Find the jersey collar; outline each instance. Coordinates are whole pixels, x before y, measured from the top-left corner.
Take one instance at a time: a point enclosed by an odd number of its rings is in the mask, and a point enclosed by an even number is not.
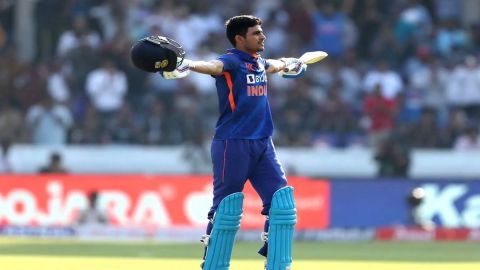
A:
[[[260,54],[259,53],[251,54],[248,53],[237,49],[236,48],[232,48],[227,50],[228,53],[232,53],[240,56],[243,60],[252,61],[257,61],[260,56]]]

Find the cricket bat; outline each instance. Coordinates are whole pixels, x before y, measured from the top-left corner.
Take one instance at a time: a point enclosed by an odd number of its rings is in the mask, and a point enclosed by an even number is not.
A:
[[[326,52],[322,51],[314,51],[310,52],[307,52],[302,55],[299,59],[300,60],[306,64],[312,64],[320,61],[327,57],[328,55]]]
[[[326,52],[322,51],[310,51],[312,52],[307,52],[302,55],[299,59],[300,60],[307,65],[315,63],[320,61],[329,55]],[[280,76],[294,78],[300,76],[299,74],[291,74],[287,76],[285,73],[294,70],[299,67],[295,64],[291,64],[293,65],[288,66],[278,74],[282,75]]]

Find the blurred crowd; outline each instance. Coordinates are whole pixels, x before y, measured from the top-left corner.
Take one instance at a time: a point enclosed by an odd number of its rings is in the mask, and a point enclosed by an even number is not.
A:
[[[200,0],[38,0],[32,12],[35,38],[35,58],[25,62],[19,55],[20,33],[16,32],[15,12],[18,1],[0,0],[0,140],[14,143],[51,144],[132,144],[171,145],[188,143],[201,144],[212,136],[218,114],[217,97],[213,79],[209,76],[193,74],[183,80],[165,80],[158,74],[148,74],[133,68],[128,53],[134,41],[149,35],[164,35],[175,39],[185,47],[189,60],[212,60],[231,46],[225,36],[224,23],[227,18],[240,14],[253,14],[261,17],[267,38],[264,58],[297,57],[307,50],[323,50],[330,54],[325,61],[309,66],[305,77],[297,80],[284,79],[277,75],[269,75],[269,98],[276,127],[275,140],[278,146],[292,146],[344,148],[351,147],[372,147],[378,150],[377,159],[399,158],[411,148],[480,149],[479,125],[480,121],[480,24],[463,22],[462,1],[446,0],[417,1],[413,0],[318,1],[308,0],[289,1],[285,0],[226,1]]]

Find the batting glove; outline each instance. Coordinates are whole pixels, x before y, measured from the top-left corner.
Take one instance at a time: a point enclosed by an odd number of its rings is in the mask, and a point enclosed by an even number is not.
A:
[[[183,78],[189,75],[190,73],[190,66],[192,62],[192,60],[187,59],[183,59],[183,60],[182,64],[177,67],[174,71],[168,72],[165,71],[160,73],[164,79],[178,79]]]
[[[285,63],[285,67],[279,74],[284,78],[297,78],[302,77],[305,73],[307,69],[307,65],[300,60],[296,58],[282,58],[279,60]]]

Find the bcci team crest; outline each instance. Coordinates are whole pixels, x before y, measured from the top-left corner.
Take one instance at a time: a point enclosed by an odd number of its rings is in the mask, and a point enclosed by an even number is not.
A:
[[[169,61],[165,59],[165,60],[160,61],[162,62],[158,61],[160,62],[155,62],[155,68],[157,69],[161,68],[165,68],[169,63]]]

